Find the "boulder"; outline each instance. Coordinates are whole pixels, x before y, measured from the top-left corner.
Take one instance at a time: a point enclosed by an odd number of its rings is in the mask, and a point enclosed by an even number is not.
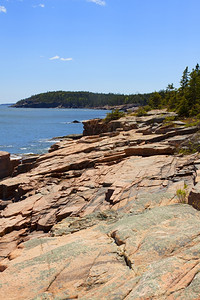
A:
[[[199,210],[200,210],[200,182],[198,182],[192,189],[189,195],[188,200],[188,204],[192,205],[194,207]]]
[[[6,152],[0,151],[0,179],[10,176],[12,172],[12,167],[10,159],[10,154]]]
[[[16,168],[17,168],[21,161],[21,159],[11,158],[10,157],[10,153],[6,152],[0,151],[0,179],[11,176]]]

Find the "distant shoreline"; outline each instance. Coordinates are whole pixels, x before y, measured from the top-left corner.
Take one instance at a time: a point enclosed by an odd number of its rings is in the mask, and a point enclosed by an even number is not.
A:
[[[8,103],[8,106],[10,106],[13,108],[26,108],[43,109],[79,109],[77,110],[81,109],[96,110],[109,110],[107,111],[116,110],[130,111],[129,110],[135,111],[138,107],[140,105],[130,104],[126,104],[110,106],[109,105],[94,107],[69,107],[59,106],[55,107],[49,106],[50,107],[44,106],[36,106],[32,105],[28,106],[21,105],[21,106],[15,104],[13,105],[9,105]],[[1,104],[4,105],[6,106],[6,104]]]

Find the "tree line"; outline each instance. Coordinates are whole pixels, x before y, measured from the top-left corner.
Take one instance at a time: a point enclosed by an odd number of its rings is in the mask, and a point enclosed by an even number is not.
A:
[[[46,108],[54,108],[58,107],[67,108],[87,108],[102,107],[107,105],[110,106],[114,106],[126,104],[133,104],[136,106],[146,105],[147,104],[152,93],[146,94],[135,94],[129,95],[109,93],[110,94],[99,93],[81,92],[52,91],[54,92],[41,93],[19,101],[13,106],[18,107],[23,107]]]
[[[148,105],[152,108],[161,108],[165,107],[169,110],[175,111],[182,117],[190,117],[200,115],[200,68],[198,63],[195,68],[194,68],[189,72],[188,66],[184,69],[180,82],[180,87],[175,89],[173,84],[169,84],[166,89],[167,90],[162,90],[158,92],[154,92],[149,98]]]
[[[200,68],[198,63],[191,71],[186,67],[180,80],[180,88],[175,88],[173,84],[168,84],[167,88],[158,92],[141,94],[133,94],[129,95],[109,93],[110,94],[100,93],[94,93],[81,91],[77,92],[56,91],[37,94],[25,99],[19,101],[13,106],[18,107],[51,108],[61,107],[62,108],[92,108],[108,106],[116,106],[126,104],[132,104],[136,106],[143,106],[148,105],[148,108],[167,108],[168,110],[175,111],[182,117],[190,117],[198,115],[200,116]]]

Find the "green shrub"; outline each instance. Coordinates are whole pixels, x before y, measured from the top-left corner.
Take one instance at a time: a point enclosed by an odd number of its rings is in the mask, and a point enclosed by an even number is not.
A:
[[[188,194],[187,188],[187,184],[184,183],[184,185],[183,189],[179,189],[176,191],[176,195],[180,203],[186,203],[187,201],[186,202]]]
[[[137,117],[143,116],[147,115],[147,112],[151,110],[151,107],[148,105],[144,106],[142,106],[138,108],[135,114]]]
[[[185,127],[188,127],[199,126],[200,120],[199,122],[199,118],[198,120],[194,120],[193,122],[187,123],[186,122]]]
[[[176,117],[174,116],[169,116],[165,118],[163,122],[164,123],[168,123],[172,122],[176,120]]]
[[[105,116],[104,122],[108,123],[109,122],[112,120],[116,120],[124,116],[125,114],[124,112],[120,111],[117,109],[116,110],[112,110],[112,111],[111,113],[107,113],[106,118]]]

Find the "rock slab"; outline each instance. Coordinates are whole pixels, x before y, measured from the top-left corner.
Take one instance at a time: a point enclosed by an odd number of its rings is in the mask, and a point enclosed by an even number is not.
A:
[[[0,299],[12,300],[41,299],[97,299],[120,299],[196,300],[200,298],[200,212],[196,209],[199,202],[200,162],[198,153],[186,156],[174,155],[175,147],[180,144],[184,136],[188,139],[197,128],[187,129],[170,126],[166,127],[162,121],[168,113],[156,111],[138,119],[132,116],[128,119],[117,120],[110,124],[109,132],[103,132],[75,140],[68,137],[52,147],[51,152],[28,161],[14,172],[13,177],[0,180]]]

